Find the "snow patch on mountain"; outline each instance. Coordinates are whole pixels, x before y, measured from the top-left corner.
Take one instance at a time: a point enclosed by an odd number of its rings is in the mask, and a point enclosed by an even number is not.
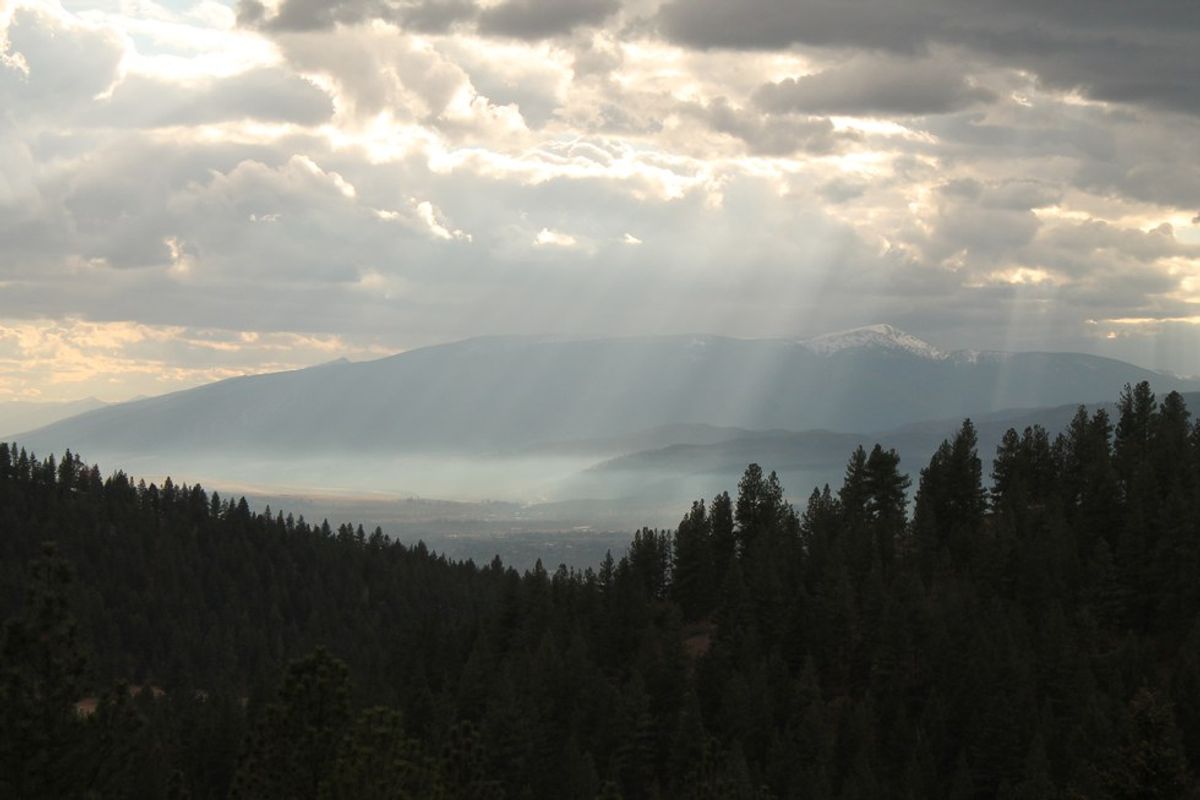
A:
[[[818,355],[829,356],[845,350],[870,348],[897,351],[932,360],[946,360],[949,356],[927,342],[887,324],[879,324],[831,333],[800,340],[797,343]]]

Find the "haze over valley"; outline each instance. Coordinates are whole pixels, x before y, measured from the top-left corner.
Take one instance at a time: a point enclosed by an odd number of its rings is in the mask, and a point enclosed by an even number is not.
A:
[[[628,338],[498,337],[471,339],[362,362],[339,360],[295,371],[239,377],[171,394],[90,409],[15,437],[37,453],[72,451],[147,480],[194,482],[317,518],[364,518],[404,541],[424,540],[452,555],[486,558],[489,548],[528,561],[563,557],[551,533],[572,539],[562,560],[586,566],[643,525],[670,527],[691,498],[711,497],[735,482],[748,462],[776,471],[797,504],[822,484],[838,485],[852,449],[880,444],[902,453],[902,468],[915,479],[918,469],[965,416],[977,424],[981,453],[993,452],[1006,429],[1041,425],[1053,433],[1063,430],[1080,403],[1096,408],[1127,384],[1147,380],[1159,391],[1200,392],[1200,382],[1154,372],[1127,363],[1086,354],[943,350],[889,325],[882,324],[807,338],[754,340],[702,335]]]

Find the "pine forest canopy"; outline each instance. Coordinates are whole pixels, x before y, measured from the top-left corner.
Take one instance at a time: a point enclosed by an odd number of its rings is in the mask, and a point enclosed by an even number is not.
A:
[[[1158,398],[1143,382],[1122,392],[1115,413],[1082,409],[1056,438],[1039,427],[1008,431],[986,467],[970,420],[940,446],[913,482],[900,471],[898,453],[880,446],[853,450],[840,488],[817,488],[797,512],[774,473],[749,465],[735,491],[695,502],[673,530],[640,530],[624,554],[583,570],[456,562],[351,525],[314,524],[172,482],[136,485],[120,471],[107,478],[69,452],[42,460],[16,446],[0,445],[0,602],[7,618],[0,649],[0,791],[5,797],[472,798],[1171,798],[1199,796],[1200,745],[1200,430],[1177,392]]]

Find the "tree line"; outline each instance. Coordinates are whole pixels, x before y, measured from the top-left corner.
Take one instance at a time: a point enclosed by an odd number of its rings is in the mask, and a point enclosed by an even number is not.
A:
[[[1194,768],[1200,764],[1200,430],[1176,392],[1158,400],[1145,383],[1124,390],[1115,417],[1084,409],[1056,436],[1036,426],[1006,434],[986,473],[970,420],[936,451],[912,487],[896,452],[877,446],[852,453],[840,488],[820,487],[796,510],[775,475],[750,464],[735,491],[693,503],[674,530],[640,530],[624,554],[583,571],[455,562],[358,526],[314,524],[166,480],[160,487],[102,474],[71,453],[43,459],[0,443],[0,612],[9,617],[0,640],[0,793],[7,797],[464,798],[1171,798],[1200,796]]]

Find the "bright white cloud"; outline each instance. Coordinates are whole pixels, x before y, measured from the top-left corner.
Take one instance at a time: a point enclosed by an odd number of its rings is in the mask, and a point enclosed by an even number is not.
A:
[[[574,247],[577,243],[577,239],[569,234],[558,231],[542,228],[538,233],[534,240],[534,244],[539,246]]]

